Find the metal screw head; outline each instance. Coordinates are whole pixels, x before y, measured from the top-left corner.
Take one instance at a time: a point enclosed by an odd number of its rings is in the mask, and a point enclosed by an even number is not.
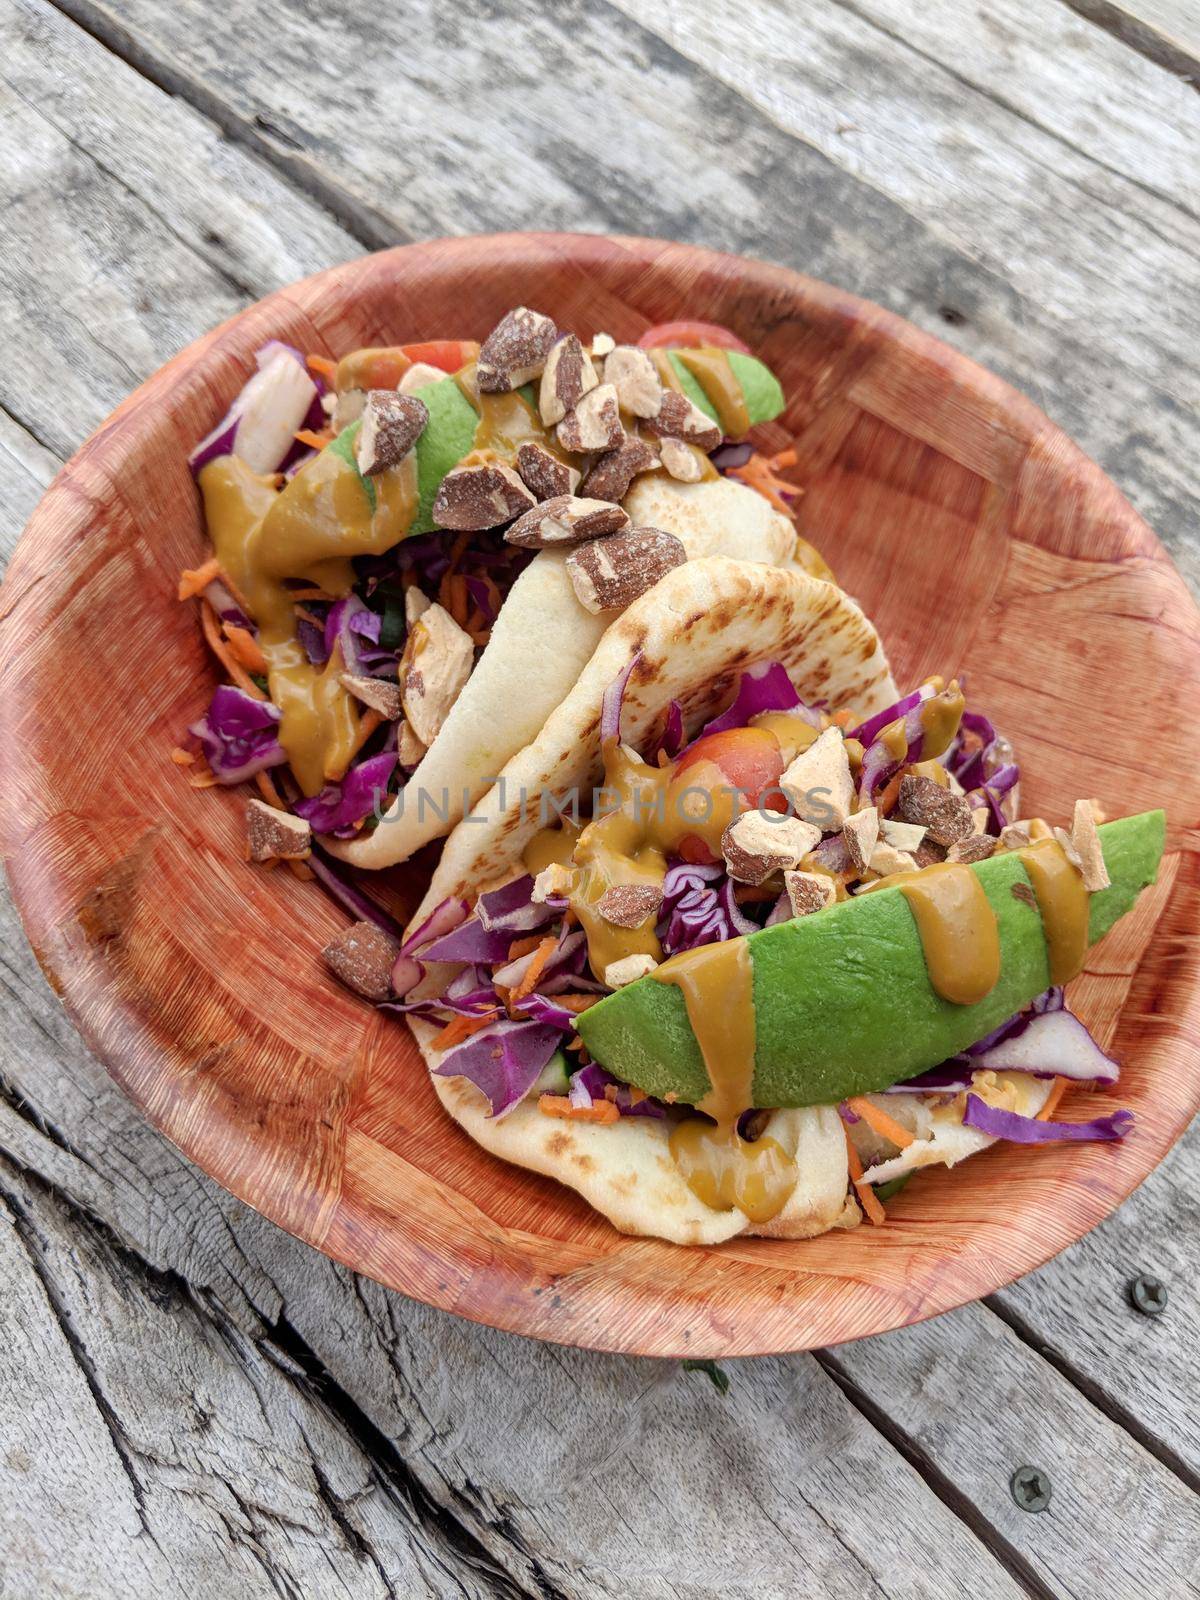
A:
[[[1169,1298],[1167,1288],[1158,1278],[1145,1274],[1140,1274],[1131,1280],[1127,1286],[1128,1298],[1133,1307],[1142,1314],[1148,1316],[1159,1316],[1166,1310]]]
[[[1016,1468],[1010,1480],[1010,1491],[1015,1502],[1022,1510],[1032,1513],[1042,1512],[1048,1507],[1051,1497],[1051,1484],[1048,1475],[1041,1469],[1027,1465]]]

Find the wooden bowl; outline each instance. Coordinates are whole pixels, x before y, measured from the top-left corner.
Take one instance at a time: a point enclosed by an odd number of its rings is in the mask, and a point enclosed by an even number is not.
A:
[[[1200,756],[1190,718],[1200,700],[1200,615],[1157,540],[1104,475],[1026,399],[952,350],[872,304],[779,268],[652,240],[516,235],[439,241],[369,256],[273,294],[185,350],[129,398],[62,471],[36,512],[13,560],[0,607],[0,845],[33,948],[84,1037],[147,1116],[200,1166],[265,1216],[354,1269],[435,1306],[534,1337],[622,1352],[705,1357],[799,1350],[895,1328],[999,1288],[1081,1236],[1142,1181],[1186,1125],[1200,1095],[1197,833]],[[201,560],[206,544],[185,454],[223,412],[268,337],[336,355],[362,345],[455,335],[480,337],[516,303],[534,304],[566,326],[633,340],[647,324],[684,315],[728,324],[781,375],[803,486],[797,521],[878,623],[902,686],[933,670],[967,673],[971,698],[1013,738],[1026,775],[1024,809],[1065,820],[1077,795],[1097,795],[1111,815],[1165,805],[1171,832],[1160,883],[1094,952],[1072,1000],[1127,1065],[1118,1098],[1137,1112],[1136,1130],[1122,1145],[997,1146],[954,1170],[925,1174],[890,1206],[888,1225],[796,1243],[745,1240],[703,1251],[621,1236],[566,1189],[490,1158],[441,1113],[406,1028],[355,999],[325,975],[318,952],[345,920],[316,886],[243,864],[241,796],[192,790],[167,753],[208,702],[214,678],[192,608],[174,600],[178,571]],[[1104,1101],[1077,1093],[1067,1106],[1084,1114]]]

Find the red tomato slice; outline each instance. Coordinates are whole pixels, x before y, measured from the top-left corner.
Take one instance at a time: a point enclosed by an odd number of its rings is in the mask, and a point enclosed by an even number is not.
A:
[[[768,805],[776,797],[768,792],[776,790],[784,765],[779,744],[773,733],[764,728],[748,727],[714,733],[700,738],[680,757],[676,767],[676,778],[698,762],[707,761],[716,765],[729,785],[744,792],[746,806],[757,806],[760,795],[767,791]]]
[[[413,364],[424,363],[434,366],[448,373],[458,372],[463,366],[477,358],[480,348],[478,342],[466,340],[437,340],[410,344],[402,346],[404,353]]]
[[[734,350],[748,354],[752,353],[747,345],[729,330],[719,325],[701,321],[686,321],[682,320],[655,325],[645,331],[636,342],[642,349],[665,348],[694,348],[707,346]]]

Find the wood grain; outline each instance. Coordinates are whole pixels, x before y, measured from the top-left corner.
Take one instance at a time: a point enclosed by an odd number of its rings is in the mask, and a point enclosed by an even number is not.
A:
[[[1167,716],[1149,717],[1169,662],[1172,707],[1200,680],[1196,611],[1157,543],[1108,482],[1029,404],[967,361],[875,307],[781,270],[662,243],[555,236],[503,236],[391,251],[325,274],[270,298],[186,351],[133,396],[74,460],[38,512],[14,560],[3,596],[3,854],[36,951],[89,1040],[152,1119],[236,1194],[340,1260],[430,1303],[544,1338],[645,1353],[729,1353],[811,1347],[910,1321],[997,1287],[1090,1227],[1139,1180],[1186,1123],[1198,1091],[1186,1049],[1195,1025],[1195,855],[1189,847],[1197,759]],[[315,960],[339,915],[302,884],[249,874],[238,861],[236,801],[196,794],[153,757],[201,708],[209,680],[191,618],[171,600],[173,574],[202,548],[183,452],[235,389],[256,345],[269,334],[333,352],[386,335],[424,337],[465,321],[480,334],[514,301],[532,298],[565,324],[629,334],[681,303],[731,324],[781,372],[801,446],[833,405],[853,408],[838,449],[811,474],[799,521],[877,618],[903,678],[936,664],[969,669],[974,693],[1034,760],[1033,805],[1061,812],[1077,791],[1080,754],[1120,739],[1113,708],[1134,694],[1154,734],[1140,761],[1140,790],[1099,795],[1116,809],[1165,801],[1172,818],[1174,892],[1138,914],[1143,942],[1128,967],[1097,982],[1089,1011],[1134,1061],[1124,1095],[1140,1114],[1139,1134],[1122,1148],[994,1152],[903,1197],[888,1230],[799,1245],[753,1242],[699,1255],[617,1236],[559,1188],[492,1162],[440,1118],[407,1034],[334,988]],[[133,597],[154,680],[132,668],[123,635],[93,626],[115,595]],[[70,658],[80,706],[97,708],[64,726],[46,707]],[[828,352],[854,348],[840,386],[828,383]],[[1056,691],[1055,706],[1030,705],[1028,677]],[[978,528],[987,559],[961,560]],[[1070,742],[1049,736],[1051,708]]]

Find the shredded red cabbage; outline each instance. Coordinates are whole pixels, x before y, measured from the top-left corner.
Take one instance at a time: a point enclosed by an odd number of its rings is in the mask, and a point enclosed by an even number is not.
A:
[[[557,913],[548,904],[532,901],[534,878],[527,873],[498,889],[478,896],[475,914],[480,924],[487,930],[503,930],[511,940],[516,935],[529,932],[550,922]]]
[[[572,1074],[570,1081],[570,1097],[572,1104],[585,1108],[598,1101],[612,1099],[621,1115],[663,1118],[666,1114],[663,1104],[646,1095],[634,1102],[631,1088],[615,1078],[597,1063],[591,1063]],[[615,1096],[608,1096],[605,1091],[610,1087],[615,1088]]]
[[[561,1030],[536,1021],[516,1022],[506,1017],[478,1031],[460,1045],[448,1052],[435,1071],[438,1076],[464,1076],[474,1083],[488,1099],[491,1117],[500,1118],[510,1111],[525,1097],[559,1046]]]
[[[992,1137],[1025,1144],[1068,1141],[1116,1141],[1125,1137],[1134,1123],[1134,1114],[1124,1107],[1111,1114],[1080,1123],[1043,1121],[990,1106],[975,1094],[968,1094],[963,1124]]]
[[[365,760],[350,768],[341,782],[327,784],[317,796],[299,801],[294,806],[295,813],[310,822],[314,832],[342,837],[353,836],[359,824],[377,808],[382,810],[386,799],[388,783],[396,766],[397,758],[394,752],[385,752]]]
[[[708,722],[701,731],[701,736],[746,726],[753,716],[772,711],[794,712],[817,727],[820,722],[819,715],[802,703],[785,668],[777,662],[762,662],[751,667],[740,676],[734,700],[725,711]]]
[[[210,769],[223,785],[237,784],[263,770],[281,765],[288,759],[276,735],[282,714],[271,702],[256,699],[233,685],[221,685],[215,691],[208,712],[188,730],[200,740]]]
[[[356,919],[370,921],[397,939],[401,936],[400,926],[394,919],[355,883],[338,870],[318,846],[314,846],[308,864],[317,880],[330,896]]]
[[[634,655],[620,674],[609,683],[602,696],[600,735],[602,743],[612,739],[620,740],[621,717],[624,695],[631,675],[642,659],[640,650]]]

